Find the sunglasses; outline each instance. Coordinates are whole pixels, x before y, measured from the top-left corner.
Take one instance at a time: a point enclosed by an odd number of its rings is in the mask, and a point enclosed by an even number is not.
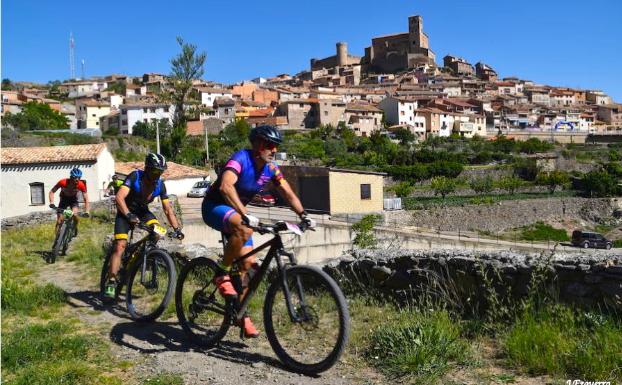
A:
[[[270,150],[273,150],[277,148],[277,145],[271,142],[264,141],[263,143],[263,147]]]

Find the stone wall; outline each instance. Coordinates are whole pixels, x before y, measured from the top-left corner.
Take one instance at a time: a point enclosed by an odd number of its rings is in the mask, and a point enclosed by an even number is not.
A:
[[[567,220],[590,222],[599,222],[604,219],[612,217],[617,202],[610,199],[567,198],[548,198],[544,199],[538,199],[503,201],[491,204],[442,207],[426,210],[385,212],[385,221],[389,223],[397,222],[430,229],[445,231],[469,231],[480,230],[492,232],[497,232],[532,224],[538,221],[551,222],[559,222]]]
[[[622,256],[606,257],[567,255],[556,253],[554,257],[510,252],[491,251],[481,252],[453,250],[424,251],[420,250],[363,250],[353,252],[325,266],[324,270],[340,282],[340,286],[346,289],[363,290],[392,295],[400,299],[426,294],[459,307],[485,308],[489,287],[493,286],[501,298],[526,298],[534,272],[540,272],[543,284],[537,291],[545,290],[560,301],[589,306],[603,305],[622,310]]]

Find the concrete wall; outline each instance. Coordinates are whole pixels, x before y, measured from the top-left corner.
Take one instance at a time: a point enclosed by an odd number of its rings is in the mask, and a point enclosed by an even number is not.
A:
[[[96,162],[69,162],[61,164],[8,165],[2,166],[1,213],[2,218],[12,217],[38,211],[49,211],[48,193],[60,179],[68,178],[71,169],[78,166],[83,172],[83,178],[87,183],[87,190],[90,202],[99,200],[103,197],[102,186],[109,181],[114,173],[114,159],[108,150],[103,150]],[[31,205],[30,183],[44,183],[44,205]],[[59,203],[60,190],[55,193],[55,204]]]
[[[339,172],[330,170],[329,175],[330,197],[330,204],[331,214],[356,213],[383,212],[383,176],[379,175]],[[361,184],[371,184],[371,199],[361,199]]]

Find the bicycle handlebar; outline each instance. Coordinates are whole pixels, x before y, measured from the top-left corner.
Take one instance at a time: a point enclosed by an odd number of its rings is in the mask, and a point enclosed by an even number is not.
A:
[[[257,226],[250,226],[247,224],[244,224],[260,234],[277,234],[277,233],[290,230],[286,222],[284,221],[279,221],[273,224],[268,224],[260,222]],[[303,232],[308,230],[315,231],[315,229],[309,226],[309,225],[306,221],[302,221],[297,224],[298,228]]]

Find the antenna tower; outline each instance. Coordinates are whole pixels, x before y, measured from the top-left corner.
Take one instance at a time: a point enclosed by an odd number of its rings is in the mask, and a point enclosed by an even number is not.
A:
[[[75,79],[75,66],[74,45],[74,41],[72,32],[70,32],[69,47],[70,77],[71,80]]]

